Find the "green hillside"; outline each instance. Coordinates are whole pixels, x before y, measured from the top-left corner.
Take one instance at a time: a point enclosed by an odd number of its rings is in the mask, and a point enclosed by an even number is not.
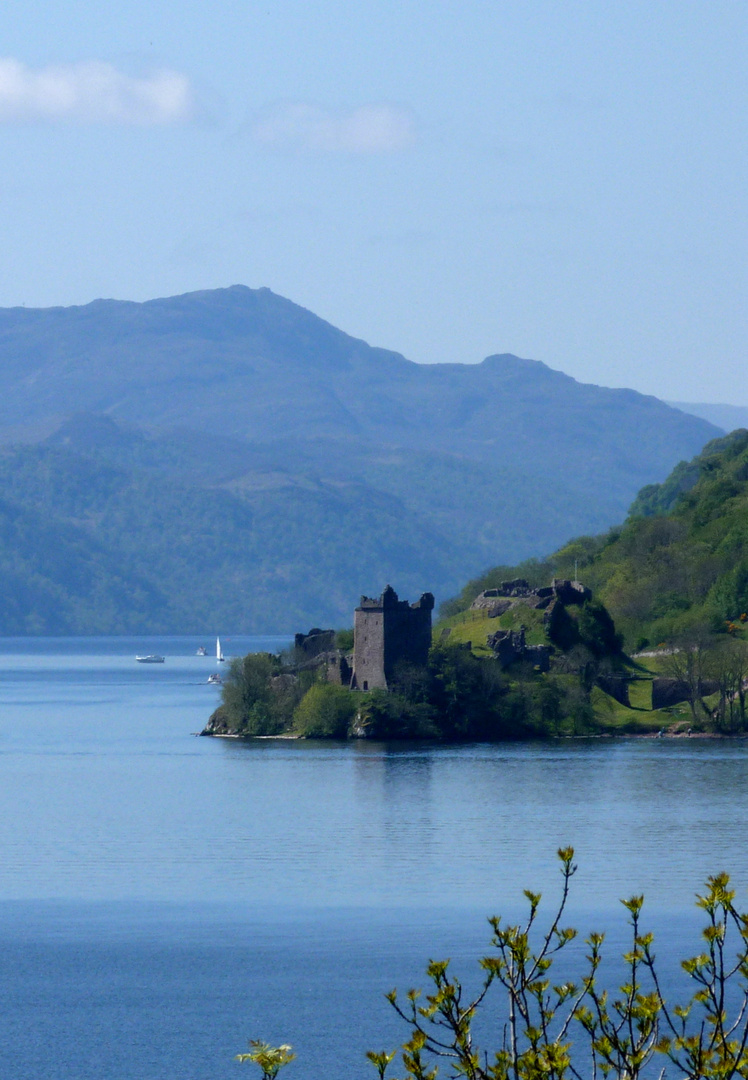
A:
[[[476,593],[515,576],[524,576],[533,584],[545,584],[552,576],[573,577],[577,574],[609,608],[629,650],[672,640],[695,631],[740,634],[741,616],[748,611],[748,431],[741,429],[709,443],[694,460],[680,463],[662,484],[648,486],[639,493],[624,524],[602,535],[575,538],[546,560],[496,567],[468,583],[459,597],[444,607],[448,615],[467,609]]]
[[[0,634],[49,633],[205,632],[226,628],[232,632],[291,631],[315,622],[336,623],[350,616],[353,581],[399,580],[414,595],[424,590],[433,578],[447,583],[454,575],[450,544],[399,503],[371,490],[298,481],[293,486],[238,491],[188,485],[147,471],[103,464],[60,447],[17,447],[0,452],[0,564],[4,585],[0,609]]]
[[[85,634],[111,631],[115,626],[120,633],[143,631],[152,613],[166,623],[170,615],[170,598],[154,577],[141,571],[136,560],[124,558],[108,549],[85,527],[70,521],[56,520],[42,509],[34,509],[0,497],[0,575],[3,585],[0,595],[0,631],[3,635],[22,634]]]

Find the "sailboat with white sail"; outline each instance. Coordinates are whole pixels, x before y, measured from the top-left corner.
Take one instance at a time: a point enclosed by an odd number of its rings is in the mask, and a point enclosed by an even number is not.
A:
[[[216,658],[217,662],[224,662],[224,656],[222,651],[219,637],[217,637],[216,642]]]

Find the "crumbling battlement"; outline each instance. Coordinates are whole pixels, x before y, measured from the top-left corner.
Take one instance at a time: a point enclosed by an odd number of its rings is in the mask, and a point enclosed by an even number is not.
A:
[[[578,581],[574,581],[566,579],[556,579],[554,578],[551,583],[551,589],[555,598],[565,605],[575,604],[580,606],[586,601],[590,599],[592,595],[591,590]]]
[[[581,605],[592,596],[591,591],[580,582],[566,579],[553,579],[549,587],[531,588],[525,579],[519,578],[503,582],[496,588],[485,590],[479,594],[471,604],[471,610],[485,610],[490,618],[498,617],[517,604],[523,604],[530,607],[542,610],[547,608],[556,600],[564,605],[573,604]]]
[[[413,604],[399,599],[394,589],[389,584],[379,598],[361,597],[361,603],[354,611],[354,658],[350,688],[359,690],[388,689],[391,683],[398,665],[405,664],[422,667],[426,665],[431,641],[431,626],[434,598],[431,593],[425,593]]]

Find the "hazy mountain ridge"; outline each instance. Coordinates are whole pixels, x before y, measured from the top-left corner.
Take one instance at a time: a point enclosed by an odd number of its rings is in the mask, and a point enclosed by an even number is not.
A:
[[[0,440],[5,428],[13,438],[21,425],[51,425],[72,412],[104,412],[118,421],[160,429],[178,428],[265,444],[270,453],[283,457],[286,443],[309,444],[315,468],[337,463],[342,456],[361,458],[387,447],[438,453],[485,463],[506,473],[552,480],[587,497],[592,490],[610,505],[608,520],[620,518],[641,485],[664,477],[678,459],[692,456],[718,429],[643,395],[582,384],[544,364],[506,354],[489,357],[480,364],[417,365],[392,352],[369,347],[273,292],[235,287],[138,304],[101,300],[82,308],[0,311]]]
[[[722,429],[726,432],[730,432],[739,428],[748,428],[748,406],[741,406],[721,403],[690,403],[667,401],[669,405],[691,415],[704,419]]]
[[[474,365],[416,365],[395,352],[370,347],[268,290],[235,287],[146,302],[98,301],[80,308],[0,310],[0,441],[14,440],[22,430],[35,446],[10,448],[0,458],[0,497],[76,533],[77,543],[98,545],[114,578],[142,577],[141,629],[289,630],[316,621],[343,622],[359,592],[393,581],[404,595],[430,588],[442,597],[486,564],[550,551],[571,534],[602,530],[621,517],[641,486],[662,479],[679,459],[693,456],[717,429],[650,397],[583,384],[538,362],[503,354]],[[77,632],[89,617],[91,632],[114,632],[133,623],[114,614],[121,599],[101,602],[104,620],[82,599],[75,619],[60,616],[52,632]]]
[[[98,301],[81,308],[0,310],[0,428],[80,412],[108,413],[116,420],[163,428],[179,426],[264,442],[285,438],[364,438],[399,446],[439,447],[489,461],[499,444],[508,451],[542,420],[551,424],[551,440],[583,416],[593,435],[609,431],[610,419],[623,411],[636,412],[652,426],[649,441],[652,451],[673,452],[657,431],[657,420],[667,425],[669,435],[704,441],[715,434],[713,428],[674,411],[656,399],[627,390],[614,390],[581,383],[538,362],[506,354],[491,356],[479,364],[416,365],[396,353],[368,346],[269,290],[236,287],[141,303]],[[545,443],[540,430],[525,449]],[[616,447],[629,458],[626,438],[619,438]]]

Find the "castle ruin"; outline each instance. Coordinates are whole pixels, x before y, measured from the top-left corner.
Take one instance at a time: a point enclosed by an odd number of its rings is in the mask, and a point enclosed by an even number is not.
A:
[[[379,598],[361,597],[361,604],[354,611],[354,646],[353,671],[350,687],[357,690],[389,689],[399,663],[422,667],[426,665],[431,644],[431,627],[434,598],[431,593],[424,593],[417,602],[410,604],[405,600],[401,601],[393,588],[389,584]]]

